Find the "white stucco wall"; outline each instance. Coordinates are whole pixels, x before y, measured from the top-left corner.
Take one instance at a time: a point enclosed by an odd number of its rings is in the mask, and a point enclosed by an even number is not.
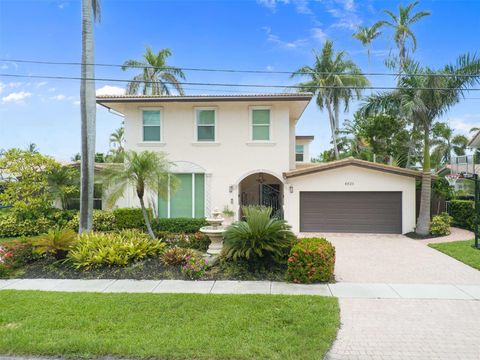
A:
[[[284,200],[285,219],[291,224],[294,232],[299,232],[300,202],[299,192],[304,191],[341,191],[345,192],[354,191],[402,191],[402,232],[406,233],[414,230],[416,221],[415,216],[415,178],[407,176],[402,176],[375,170],[368,169],[350,165],[343,167],[319,172],[312,174],[290,178],[285,185]],[[293,185],[293,193],[290,193],[290,185]]]
[[[273,175],[282,180],[282,173],[292,168],[291,163],[294,158],[294,142],[291,141],[293,121],[290,117],[288,104],[280,102],[264,103],[233,102],[205,103],[198,102],[186,103],[163,103],[158,106],[133,104],[124,104],[126,149],[138,151],[149,150],[166,152],[169,161],[176,162],[189,161],[193,168],[204,169],[198,171],[206,173],[206,215],[210,215],[212,208],[223,209],[226,205],[237,213],[239,205],[238,192],[238,183],[245,177],[253,173],[262,172]],[[212,143],[200,143],[195,141],[195,111],[197,107],[214,107],[216,111],[216,141]],[[271,110],[271,142],[251,142],[250,107],[269,106]],[[161,109],[162,135],[162,142],[142,142],[142,109]],[[133,191],[129,190],[123,199],[118,201],[117,206],[139,206]],[[188,168],[180,169],[174,167],[173,172],[189,172]],[[146,200],[157,201],[151,193]]]

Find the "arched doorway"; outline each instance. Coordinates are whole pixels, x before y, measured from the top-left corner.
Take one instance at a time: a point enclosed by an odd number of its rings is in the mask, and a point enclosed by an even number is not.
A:
[[[261,205],[273,208],[272,209],[272,217],[283,219],[283,182],[275,176],[267,173],[258,172],[245,177],[239,184],[239,192],[240,216],[241,214],[241,207],[251,205]]]

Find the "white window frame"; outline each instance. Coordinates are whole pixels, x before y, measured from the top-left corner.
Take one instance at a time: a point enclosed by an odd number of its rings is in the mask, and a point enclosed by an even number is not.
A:
[[[214,144],[218,142],[217,117],[217,113],[218,111],[217,107],[195,107],[194,110],[194,143],[199,144]],[[203,141],[198,139],[198,116],[200,111],[202,111],[203,110],[213,110],[214,112],[214,140]]]
[[[295,160],[297,162],[305,162],[305,144],[295,144]],[[297,153],[297,149],[296,148],[298,146],[302,146],[303,152],[301,153]],[[300,161],[296,159],[297,155],[298,155],[301,154],[302,156],[302,160]]]
[[[140,117],[140,135],[141,143],[150,144],[154,144],[163,143],[164,137],[164,131],[163,120],[164,114],[163,107],[139,107]],[[160,113],[160,139],[161,140],[157,141],[144,140],[144,131],[143,116],[143,112],[146,111],[159,111]]]
[[[272,106],[250,106],[249,109],[249,141],[255,143],[273,143],[273,115]],[[269,140],[254,140],[253,137],[253,110],[269,110],[270,115],[269,132]]]

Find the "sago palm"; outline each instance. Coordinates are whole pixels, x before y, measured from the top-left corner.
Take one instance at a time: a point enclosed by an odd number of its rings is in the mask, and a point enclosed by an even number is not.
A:
[[[124,195],[128,187],[133,187],[139,200],[146,227],[150,236],[155,240],[155,236],[152,230],[149,217],[145,206],[144,199],[145,192],[149,190],[155,192],[163,199],[167,199],[169,176],[171,185],[173,182],[172,177],[169,173],[170,164],[163,153],[149,151],[137,152],[128,150],[125,154],[125,162],[121,165],[113,165],[107,168],[103,174],[103,182],[108,192],[107,199],[107,205],[111,207],[120,198]]]
[[[376,26],[387,26],[393,29],[395,42],[399,51],[400,66],[400,70],[403,71],[407,63],[408,56],[407,41],[411,40],[411,49],[412,53],[415,52],[417,44],[417,39],[411,28],[412,25],[424,17],[429,16],[431,12],[422,11],[412,14],[412,9],[418,5],[420,1],[416,1],[405,6],[399,5],[398,14],[395,14],[388,10],[384,10],[390,19],[377,22]]]
[[[156,55],[148,45],[141,61],[133,60],[128,60],[123,63],[122,70],[135,69],[141,69],[141,73],[133,77],[132,81],[128,82],[126,90],[127,94],[137,94],[141,90],[143,95],[171,95],[171,88],[175,89],[180,95],[184,95],[183,87],[178,79],[185,79],[185,76],[181,69],[167,65],[166,59],[172,55],[171,49],[161,49]]]
[[[372,41],[378,37],[382,33],[378,30],[381,26],[381,23],[377,23],[369,27],[363,26],[359,26],[357,30],[353,35],[353,37],[361,42],[363,46],[367,48],[368,63],[370,63],[371,53],[370,55],[371,49],[371,45]]]
[[[451,107],[461,101],[468,89],[475,85],[480,83],[480,58],[467,54],[459,57],[455,64],[448,65],[437,71],[417,66],[410,66],[406,74],[400,78],[398,89],[389,93],[380,94],[369,97],[363,111],[367,113],[375,112],[379,113],[395,110],[408,115],[412,123],[416,124],[423,137],[423,167],[420,209],[416,230],[418,234],[426,236],[429,232],[431,191],[431,161],[430,157],[431,139],[431,131],[435,121],[445,115]]]
[[[305,66],[297,70],[292,76],[308,76],[309,80],[298,84],[300,91],[313,93],[315,95],[317,104],[322,111],[325,107],[328,113],[332,135],[333,145],[336,159],[339,159],[339,153],[337,141],[338,132],[340,127],[340,108],[343,103],[343,111],[348,111],[350,101],[355,98],[359,98],[363,88],[369,85],[369,81],[362,74],[360,69],[353,61],[345,59],[347,53],[343,51],[335,51],[331,41],[326,41],[320,54],[315,53],[314,66]]]

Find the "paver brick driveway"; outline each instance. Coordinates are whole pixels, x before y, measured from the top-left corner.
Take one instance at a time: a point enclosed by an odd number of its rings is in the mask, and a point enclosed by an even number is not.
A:
[[[336,249],[335,280],[341,282],[390,283],[451,284],[460,285],[480,285],[480,272],[438,251],[427,246],[425,242],[411,239],[402,235],[368,234],[320,234],[304,233],[299,236],[309,237],[314,236],[323,236],[333,243]]]

